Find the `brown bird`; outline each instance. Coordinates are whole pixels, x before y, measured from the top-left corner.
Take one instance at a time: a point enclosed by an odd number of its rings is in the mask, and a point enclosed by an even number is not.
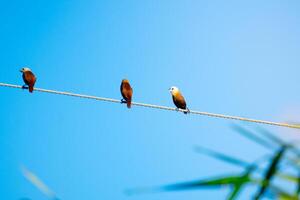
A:
[[[131,103],[132,99],[133,91],[128,80],[127,79],[123,79],[121,84],[120,89],[123,99],[120,101],[123,103],[127,103],[127,107],[130,108],[131,108]]]
[[[23,89],[27,89],[28,88],[31,93],[33,92],[35,83],[36,82],[36,78],[35,76],[29,68],[23,67],[25,68],[23,68],[19,71],[23,73],[23,75],[22,75],[25,85],[24,84]],[[24,86],[26,85],[29,87]]]
[[[186,105],[186,102],[183,96],[177,87],[174,86],[169,89],[169,90],[172,96],[173,100],[174,103],[178,110],[179,109],[188,110],[183,112],[185,113],[183,114],[187,114],[189,111],[189,110]]]

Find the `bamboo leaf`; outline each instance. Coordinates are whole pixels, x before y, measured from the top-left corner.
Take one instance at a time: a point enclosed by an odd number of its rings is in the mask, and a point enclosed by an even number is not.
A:
[[[298,172],[297,182],[296,195],[298,198],[300,194],[300,172]],[[298,168],[298,170],[299,170],[299,169]]]
[[[237,125],[232,125],[232,128],[237,132],[248,139],[253,141],[258,144],[259,144],[264,147],[269,149],[273,149],[274,145],[273,145],[269,142],[265,140],[260,137],[259,137],[251,132]]]
[[[235,176],[226,176],[224,177],[216,178],[205,180],[195,181],[179,183],[163,186],[162,188],[167,191],[184,190],[198,189],[208,187],[212,187],[218,188],[224,186],[235,185],[240,184],[245,182],[249,182],[252,180],[251,179],[247,177]]]
[[[260,199],[260,197],[262,197],[269,186],[271,181],[273,177],[276,173],[278,165],[285,152],[287,148],[287,146],[284,146],[280,148],[273,158],[270,165],[265,174],[264,179],[260,188],[255,197],[256,200]]]
[[[49,198],[53,200],[59,200],[55,193],[35,174],[27,169],[25,166],[21,166],[21,170],[24,177],[39,190]]]
[[[252,183],[253,181],[250,177],[250,173],[251,169],[245,173],[241,175],[232,175],[224,176],[213,178],[201,180],[183,182],[179,183],[172,184],[156,187],[140,188],[130,189],[125,192],[129,195],[147,193],[157,192],[161,192],[166,191],[164,192],[173,191],[195,190],[198,189],[213,189],[230,186],[235,187],[240,186],[240,187],[244,184],[248,183]],[[237,193],[238,191],[234,192]]]
[[[275,185],[270,185],[270,188],[272,192],[276,195],[279,200],[299,200],[297,196],[293,195],[290,194],[282,189],[282,188],[274,186]]]
[[[234,188],[234,189],[227,199],[228,200],[232,200],[236,199],[239,193],[241,192],[243,184],[239,185],[236,185]]]
[[[222,153],[199,146],[197,146],[196,148],[195,146],[195,151],[199,153],[205,154],[209,156],[213,157],[217,159],[231,164],[243,167],[246,167],[250,165],[250,164],[245,161],[243,161],[240,159],[238,159],[228,155],[226,155]]]
[[[236,183],[234,186],[234,188],[232,192],[227,199],[228,200],[232,200],[236,199],[238,195],[241,191],[243,188],[245,184],[252,182],[257,182],[255,181],[250,178],[250,176],[252,172],[252,171],[257,167],[253,165],[253,166],[248,167],[244,174],[241,177],[242,180],[245,180],[240,182],[241,183]]]
[[[257,128],[257,129],[259,133],[263,134],[263,135],[271,141],[281,146],[284,145],[288,144],[287,143],[281,139],[265,129],[264,129],[260,127]]]

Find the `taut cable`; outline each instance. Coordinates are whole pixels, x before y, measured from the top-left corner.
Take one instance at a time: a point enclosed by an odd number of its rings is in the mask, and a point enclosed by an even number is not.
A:
[[[284,123],[274,122],[262,120],[253,119],[242,117],[226,115],[222,114],[218,114],[206,112],[191,110],[190,109],[189,113],[211,117],[220,118],[231,120],[236,120],[249,122],[254,123],[265,124],[274,126],[278,126],[290,128],[300,129],[300,125]],[[40,88],[34,88],[34,91],[37,91],[46,93],[50,93],[60,95],[70,96],[89,99],[94,99],[94,100],[110,102],[117,103],[121,103],[121,100],[114,99],[110,98],[100,97],[88,95],[78,94],[69,92],[65,92],[53,90],[44,89]],[[157,105],[141,103],[136,102],[132,102],[132,105],[151,108],[158,109],[173,111],[185,112],[188,110],[178,109],[171,107]],[[3,87],[17,88],[22,89],[22,86],[18,85],[4,83],[0,83],[0,86]]]

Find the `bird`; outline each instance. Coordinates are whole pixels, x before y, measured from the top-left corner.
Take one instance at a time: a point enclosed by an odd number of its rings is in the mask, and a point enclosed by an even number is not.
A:
[[[172,86],[169,90],[172,96],[173,101],[175,105],[177,108],[178,109],[182,109],[187,111],[184,111],[184,114],[186,114],[190,111],[189,110],[186,105],[186,102],[183,96],[178,88],[174,86]]]
[[[30,71],[32,70],[26,67],[23,68],[19,71],[23,73],[22,75],[25,85],[21,88],[26,89],[28,88],[30,93],[32,93],[34,89],[35,81],[36,83],[36,78],[32,71]],[[27,85],[28,87],[25,86]]]
[[[123,99],[122,98],[121,103],[127,103],[127,107],[130,108],[131,108],[131,104],[133,92],[133,90],[128,80],[127,79],[123,79],[121,83],[120,89]]]

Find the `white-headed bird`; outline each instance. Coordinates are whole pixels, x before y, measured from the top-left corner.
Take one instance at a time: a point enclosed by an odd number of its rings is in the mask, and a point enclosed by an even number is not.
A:
[[[23,68],[19,71],[23,73],[23,75],[22,76],[25,84],[23,87],[23,89],[28,88],[25,85],[27,85],[29,90],[29,92],[31,92],[32,93],[34,89],[35,81],[36,83],[36,78],[35,76],[29,68],[23,67],[25,68]]]
[[[121,84],[120,89],[123,99],[120,101],[123,103],[127,103],[127,107],[130,108],[131,108],[131,103],[132,99],[133,91],[128,80],[127,79],[123,79]]]
[[[177,108],[179,109],[188,110],[183,112],[185,113],[183,114],[187,114],[189,111],[189,110],[186,105],[186,102],[183,96],[177,87],[173,86],[169,89],[169,90],[172,96],[173,100],[174,103]]]

